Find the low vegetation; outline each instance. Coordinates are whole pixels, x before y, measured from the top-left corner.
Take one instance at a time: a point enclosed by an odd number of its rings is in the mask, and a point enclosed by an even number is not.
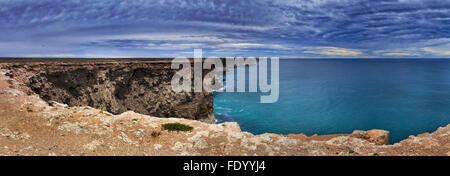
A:
[[[173,131],[192,131],[193,127],[191,127],[191,126],[179,123],[165,123],[167,124],[163,124],[162,126],[164,130]]]
[[[152,137],[157,137],[161,135],[161,132],[157,131],[153,131],[151,134]]]

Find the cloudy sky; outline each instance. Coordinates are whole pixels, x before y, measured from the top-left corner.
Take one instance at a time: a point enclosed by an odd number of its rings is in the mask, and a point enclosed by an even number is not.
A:
[[[278,56],[288,58],[341,58],[388,58],[392,57],[411,58],[450,58],[450,0],[273,0],[110,0],[0,0],[0,57],[175,57],[179,56],[192,57],[193,48],[203,49],[204,56],[216,56],[220,57],[235,56]]]

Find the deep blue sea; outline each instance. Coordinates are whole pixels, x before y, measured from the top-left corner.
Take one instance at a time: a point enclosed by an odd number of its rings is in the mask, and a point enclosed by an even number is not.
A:
[[[426,132],[434,132],[438,127],[450,124],[450,60],[439,59],[302,59],[280,59],[280,79],[279,83],[280,93],[278,102],[271,104],[260,104],[260,93],[215,93],[214,98],[215,117],[219,123],[226,121],[234,121],[239,123],[242,130],[255,134],[270,133],[288,134],[293,133],[304,133],[308,135],[320,134],[352,133],[353,130],[359,130],[382,129],[390,131],[390,144],[406,138],[410,135],[415,135]]]

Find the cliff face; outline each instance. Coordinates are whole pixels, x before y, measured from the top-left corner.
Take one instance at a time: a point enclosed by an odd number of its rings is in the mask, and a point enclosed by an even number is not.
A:
[[[54,101],[72,106],[89,106],[113,113],[118,114],[129,111],[160,117],[171,117],[191,119],[214,123],[213,102],[213,94],[208,92],[196,93],[192,92],[188,93],[177,93],[171,90],[171,80],[176,71],[170,68],[170,62],[112,62],[99,61],[95,62],[86,62],[67,63],[58,62],[5,64],[4,69],[15,70],[9,73],[11,77],[16,78],[26,85],[43,99],[47,101]]]
[[[160,65],[128,63],[81,64],[43,63],[11,64],[0,64],[0,155],[165,155],[345,155],[349,156],[362,155],[370,156],[381,155],[450,155],[450,125],[438,129],[434,132],[412,136],[394,145],[387,145],[389,133],[382,130],[356,131],[352,134],[343,134],[318,136],[268,134],[255,135],[242,131],[237,123],[212,124],[184,118],[162,118],[117,108],[117,112],[127,111],[116,116],[107,111],[85,106],[90,103],[102,108],[110,104],[105,100],[113,100],[125,107],[133,103],[126,99],[138,88],[143,89],[133,81],[144,81],[148,84],[154,80],[161,80],[161,84],[155,85],[160,91],[152,90],[156,88],[147,87],[152,96],[162,96],[167,89],[164,85],[165,75],[150,76],[153,69],[166,68],[165,64]],[[172,132],[163,129],[162,124],[177,122],[192,126],[194,130],[186,132]],[[169,94],[169,99],[179,98],[194,103],[210,100],[207,94],[199,97],[180,94]],[[186,101],[172,100],[181,104],[171,107],[169,113],[179,113],[178,106],[191,106]],[[136,87],[123,92],[124,97],[116,96],[115,91],[124,89],[123,84],[129,87]],[[66,97],[81,104],[70,107],[63,103]],[[188,117],[194,117],[201,111],[181,111]],[[168,111],[163,108],[154,108],[156,113]],[[102,89],[103,93],[95,93],[95,88]],[[156,99],[168,106],[164,99]],[[74,79],[85,79],[83,83]],[[117,71],[125,75],[113,74]],[[65,74],[64,71],[71,73],[76,75]],[[60,100],[60,104],[51,100]],[[159,73],[167,73],[161,69]],[[150,95],[148,99],[155,100]]]

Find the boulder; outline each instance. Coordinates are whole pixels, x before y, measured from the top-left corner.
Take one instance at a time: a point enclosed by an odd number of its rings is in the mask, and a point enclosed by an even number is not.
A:
[[[354,130],[352,134],[351,133],[351,137],[359,138],[364,139],[369,139],[369,136],[367,131],[358,130]]]
[[[373,142],[378,145],[385,145],[389,144],[389,131],[376,129],[372,129],[374,130],[370,130],[367,132],[369,136],[369,140],[372,142]]]
[[[389,131],[376,129],[375,129],[367,131],[356,130],[349,136],[362,139],[367,140],[374,143],[378,145],[385,145],[389,144]]]

